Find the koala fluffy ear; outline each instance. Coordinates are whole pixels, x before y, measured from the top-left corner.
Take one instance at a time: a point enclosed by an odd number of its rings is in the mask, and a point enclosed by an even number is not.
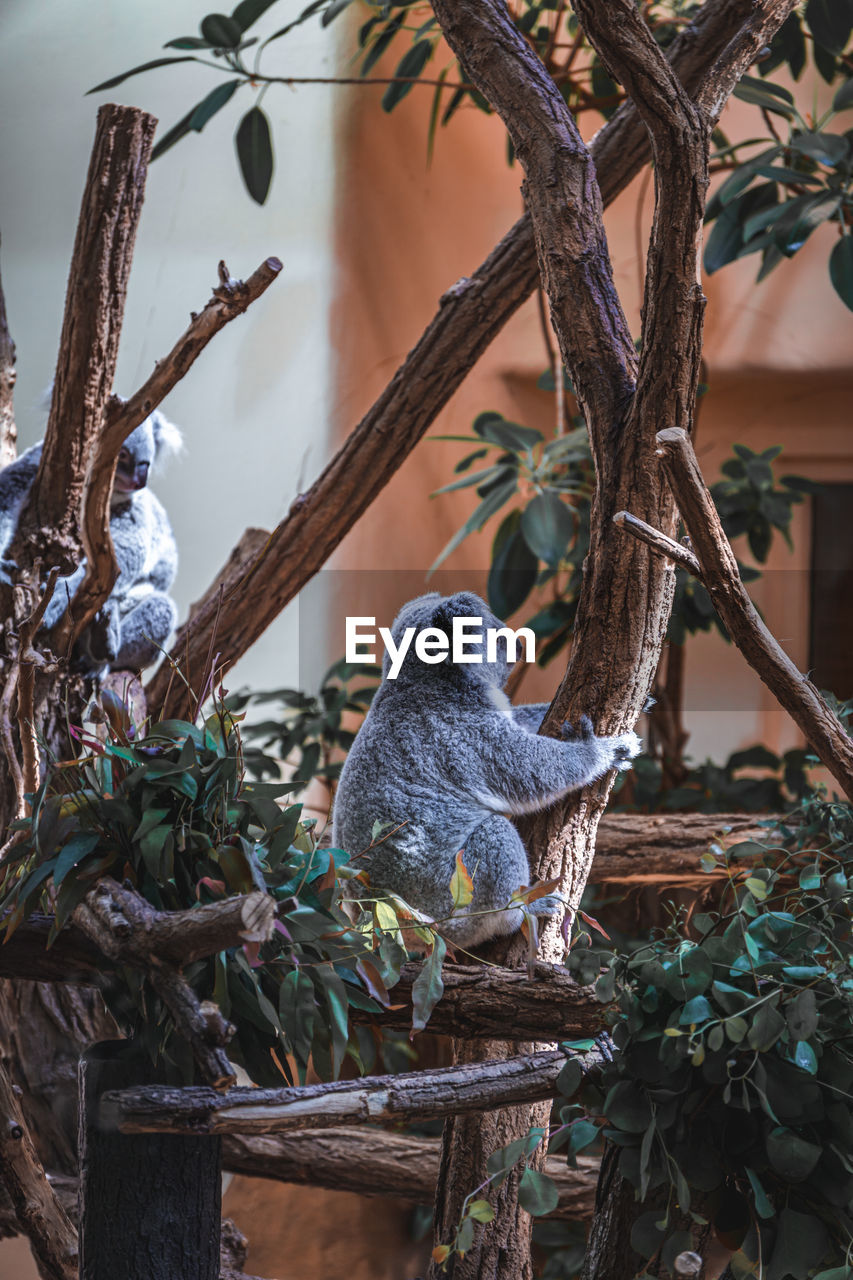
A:
[[[443,598],[435,607],[428,625],[446,634],[450,641],[452,632],[454,612],[451,598]]]
[[[150,416],[150,420],[154,437],[155,451],[154,465],[158,466],[183,450],[183,437],[180,429],[172,423],[158,410],[154,410]]]

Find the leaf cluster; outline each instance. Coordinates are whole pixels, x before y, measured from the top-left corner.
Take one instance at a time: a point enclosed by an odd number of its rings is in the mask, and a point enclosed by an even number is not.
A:
[[[324,676],[316,695],[290,688],[261,692],[243,693],[228,698],[229,710],[242,710],[251,705],[276,704],[276,717],[257,722],[244,722],[242,728],[244,765],[251,775],[260,778],[278,776],[281,760],[296,763],[291,780],[304,788],[314,777],[333,782],[339,776],[345,754],[353,742],[355,733],[345,725],[365,714],[376,691],[381,668],[371,664],[349,664],[342,659],[331,666]],[[355,680],[369,682],[351,688]]]
[[[583,416],[574,416],[571,431],[547,440],[541,431],[506,419],[500,413],[488,410],[475,417],[470,435],[432,437],[477,445],[454,466],[457,477],[432,496],[473,487],[480,502],[445,546],[429,571],[435,570],[470,534],[481,530],[494,515],[503,515],[493,540],[487,590],[489,605],[499,617],[508,618],[524,605],[535,590],[548,587],[552,598],[524,622],[537,636],[539,665],[545,665],[568,644],[571,637],[589,542],[590,503],[594,487],[594,470]],[[722,466],[723,476],[710,490],[727,536],[733,541],[745,537],[754,560],[765,563],[776,531],[791,545],[790,526],[794,507],[817,487],[803,477],[783,476],[777,485],[772,464],[782,450],[777,445],[758,454],[740,443]],[[677,568],[675,597],[667,634],[671,642],[682,644],[688,635],[716,627],[728,639],[704,585]],[[741,575],[746,583],[760,578],[760,570],[741,564]],[[538,380],[542,389],[556,389],[550,371]],[[567,378],[561,393],[573,391]]]
[[[1,928],[7,937],[39,906],[56,915],[51,941],[98,878],[106,874],[130,885],[159,910],[186,909],[260,888],[273,896],[278,913],[272,941],[229,949],[187,967],[184,974],[201,1000],[213,999],[238,1028],[228,1052],[261,1085],[304,1078],[309,1061],[322,1078],[335,1078],[346,1054],[363,1070],[371,1070],[384,1043],[366,1027],[350,1028],[348,1012],[352,1006],[375,1011],[388,1002],[387,986],[396,982],[404,954],[394,913],[387,928],[364,911],[355,927],[339,905],[347,877],[355,874],[342,851],[318,848],[310,823],[301,822],[301,805],[280,805],[279,798],[298,784],[254,782],[246,779],[237,718],[222,705],[200,726],[174,720],[157,723],[137,737],[121,703],[112,700],[102,736],[77,732],[83,752],[73,760],[53,762],[32,802],[32,817],[16,824],[19,842],[10,850],[0,888]],[[104,975],[104,998],[122,1027],[144,1043],[153,1059],[163,1059],[175,1079],[192,1080],[193,1062],[168,1013],[142,973],[125,967],[114,976]]]
[[[756,281],[761,281],[784,260],[793,257],[819,225],[835,222],[840,236],[831,251],[828,264],[831,283],[846,306],[853,310],[853,242],[849,230],[853,208],[853,128],[840,132],[830,127],[837,117],[853,109],[853,78],[845,79],[835,93],[831,108],[812,123],[800,114],[790,90],[751,76],[744,76],[734,95],[760,108],[772,132],[767,136],[732,145],[719,134],[720,149],[712,159],[734,170],[708,201],[705,222],[714,223],[705,248],[705,269],[710,274],[736,259],[760,252],[762,258]],[[815,61],[831,82],[842,61],[814,39]],[[787,61],[802,69],[802,63],[791,42],[795,30],[802,40],[799,15],[793,13],[779,33],[790,45]],[[848,0],[833,0],[833,12],[846,30],[845,42],[849,39],[853,8]],[[818,22],[819,6],[807,5],[806,18]],[[773,120],[784,120],[784,137]],[[824,38],[831,39],[828,21]],[[849,77],[850,57],[844,63]],[[822,62],[822,51],[831,61]],[[743,158],[757,146],[761,149]]]
[[[641,1214],[634,1227],[631,1245],[645,1258],[659,1258],[666,1268],[691,1242],[690,1228],[708,1223],[734,1254],[735,1275],[805,1280],[821,1268],[846,1264],[853,1241],[853,1075],[851,941],[853,815],[849,806],[811,796],[781,829],[781,841],[714,847],[704,860],[706,870],[724,866],[730,886],[720,910],[686,920],[676,915],[670,927],[628,955],[607,957],[595,989],[602,1001],[615,1001],[612,1035],[619,1052],[605,1069],[602,1089],[586,1089],[582,1101],[597,1117],[604,1136],[620,1148],[619,1168],[643,1199],[657,1190],[662,1207]]]
[[[623,955],[606,951],[585,932],[577,934],[567,963],[580,983],[591,984],[607,1010],[615,1049],[597,1082],[585,1077],[578,1056],[570,1056],[558,1079],[557,1122],[547,1131],[539,1129],[489,1157],[492,1174],[502,1179],[528,1162],[535,1148],[547,1141],[551,1153],[564,1149],[571,1168],[579,1152],[608,1140],[618,1149],[618,1167],[641,1199],[658,1204],[638,1214],[630,1242],[655,1274],[660,1266],[671,1272],[677,1254],[694,1247],[693,1232],[711,1230],[734,1254],[730,1266],[738,1280],[850,1280],[853,1239],[853,987],[851,933],[853,898],[853,811],[848,804],[811,791],[784,821],[775,823],[767,841],[712,848],[703,861],[706,870],[725,868],[729,886],[718,910],[689,917],[674,909],[670,926]],[[541,1173],[527,1211],[546,1214],[557,1203],[554,1183]],[[579,1262],[570,1248],[550,1269],[553,1276],[572,1275]],[[589,1040],[564,1044],[575,1055],[594,1047]]]

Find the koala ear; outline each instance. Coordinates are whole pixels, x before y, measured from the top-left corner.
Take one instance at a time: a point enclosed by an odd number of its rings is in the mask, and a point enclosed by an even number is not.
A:
[[[453,598],[442,598],[433,611],[428,625],[446,634],[449,640],[452,636],[453,618],[455,614],[453,606]]]
[[[155,448],[155,465],[159,466],[170,457],[179,454],[183,449],[183,438],[180,429],[172,423],[158,410],[154,410],[149,419],[153,432]]]

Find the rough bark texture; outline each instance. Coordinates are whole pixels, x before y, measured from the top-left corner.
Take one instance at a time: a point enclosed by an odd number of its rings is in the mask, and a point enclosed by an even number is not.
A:
[[[613,285],[593,162],[558,91],[497,0],[434,0],[434,11],[450,46],[464,62],[466,72],[504,120],[525,174],[524,190],[554,330],[587,423],[596,471],[590,543],[568,670],[544,724],[546,733],[586,712],[600,733],[622,732],[636,722],[657,667],[673,594],[673,568],[661,566],[642,543],[629,550],[621,543],[611,518],[627,508],[666,533],[675,534],[676,508],[654,465],[654,436],[660,425],[691,428],[701,354],[702,293],[698,281],[712,116],[697,110],[630,0],[576,0],[575,9],[588,37],[613,76],[623,84],[648,130],[655,166],[655,210],[647,261],[639,364]],[[528,824],[534,877],[561,877],[572,913],[576,910],[592,864],[596,830],[612,781],[612,775]],[[465,1194],[483,1180],[486,1154],[532,1125],[548,1122],[543,1108],[492,1114],[479,1123],[456,1118],[447,1126],[436,1210],[436,1242],[451,1240]],[[496,1219],[465,1256],[451,1263],[453,1280],[530,1275],[529,1226],[509,1179],[498,1194]],[[731,42],[710,73],[718,80],[740,75],[791,6],[769,0],[750,7],[748,39]],[[559,958],[557,931],[548,929],[543,940],[546,959]],[[478,1051],[468,1045],[459,1055],[470,1062]]]
[[[443,296],[436,315],[389,384],[309,491],[298,497],[265,546],[246,565],[241,581],[218,609],[216,583],[208,594],[208,602],[180,630],[172,650],[175,661],[187,665],[197,698],[208,654],[215,643],[226,669],[241,656],[322,565],[416,445],[482,353],[540,281],[530,216],[523,216],[475,272],[454,284]],[[752,14],[751,0],[710,0],[672,44],[668,56],[689,92],[697,90],[741,23]],[[632,104],[626,102],[597,134],[590,147],[604,204],[611,203],[649,159],[650,149],[646,131]],[[169,716],[185,715],[193,706],[193,697],[178,680],[170,683],[169,672],[161,668],[148,686],[149,706]]]
[[[20,1103],[7,1071],[0,1065],[0,1180],[10,1199],[22,1230],[29,1238],[32,1251],[42,1273],[49,1280],[77,1280],[77,1232],[47,1179],[24,1118]]]
[[[99,1103],[104,1091],[153,1077],[149,1063],[139,1055],[128,1055],[127,1041],[94,1046],[80,1063],[80,1280],[220,1280],[220,1143],[216,1138],[145,1136],[128,1137],[111,1130],[103,1121]]]
[[[53,393],[40,466],[10,554],[20,564],[29,564],[34,556],[69,573],[81,560],[79,516],[90,449],[102,426],[105,408],[112,388],[134,242],[142,207],[147,164],[156,124],[155,118],[134,108],[106,104],[100,110],[72,257]]]
[[[157,910],[136,892],[104,876],[75,910],[73,918],[77,926],[112,960],[147,967],[163,964],[181,968],[221,950],[251,942],[265,942],[272,936],[275,916],[274,901],[269,895],[260,891],[181,911],[163,912]]]
[[[24,1114],[44,1167],[54,1173],[75,1177],[77,1168],[77,1064],[81,1051],[89,1044],[116,1035],[116,1028],[97,991],[28,981],[1,981],[0,986],[0,1056],[15,1085],[21,1089]]]
[[[253,1136],[228,1135],[223,1138],[223,1168],[230,1172],[296,1184],[351,1191],[361,1195],[400,1197],[422,1203],[432,1203],[439,1169],[441,1139],[367,1129],[343,1127],[275,1135]],[[599,1161],[580,1156],[577,1169],[568,1169],[563,1157],[547,1157],[544,1170],[556,1183],[560,1199],[552,1217],[563,1220],[588,1220],[592,1215]]]
[[[215,1089],[227,1089],[236,1081],[236,1075],[224,1049],[235,1028],[224,1019],[217,1004],[211,1001],[201,1002],[178,968],[164,961],[150,946],[152,931],[162,939],[167,948],[175,949],[176,943],[167,915],[155,912],[135,890],[118,886],[110,877],[104,877],[73,912],[75,923],[104,954],[118,964],[127,964],[143,971],[169,1010],[177,1030],[189,1044],[201,1079]],[[256,925],[268,935],[272,928],[270,911],[260,912],[252,894],[249,914],[254,932]],[[203,923],[204,946],[211,945],[209,912]],[[233,937],[236,922],[228,917]],[[246,927],[240,911],[239,929]]]
[[[116,466],[121,448],[128,435],[140,425],[187,373],[197,358],[217,333],[230,321],[239,316],[275,281],[283,266],[277,258],[268,258],[245,282],[231,279],[223,262],[219,264],[220,283],[201,313],[193,315],[190,325],[167,356],[156,364],[152,374],[134,396],[125,402],[114,395],[108,403],[105,423],[94,448],[85,491],[80,531],[87,560],[86,575],[65,616],[57,625],[53,634],[56,647],[61,652],[68,650],[107,599],[119,573],[110,532],[110,503]]]
[[[754,670],[801,729],[814,752],[838,782],[849,799],[853,802],[853,742],[814,684],[796,666],[763,622],[742,582],[735,557],[703,478],[689,438],[684,432],[670,429],[657,434],[658,450],[685,525],[696,551],[702,580],[729,635]],[[671,549],[664,548],[664,554],[671,555]]]
[[[162,1085],[110,1093],[103,1101],[103,1115],[123,1133],[265,1134],[308,1128],[329,1128],[343,1123],[372,1124],[431,1119],[555,1096],[558,1075],[570,1054],[562,1050],[548,1050],[532,1055],[461,1066],[280,1089],[236,1088],[223,1095],[206,1088],[170,1088]],[[602,1060],[596,1050],[577,1056],[585,1073],[597,1073]]]
[[[8,324],[4,292],[0,280],[0,468],[14,460],[17,454],[17,433],[14,412],[14,390],[16,378],[15,364],[16,354]]]

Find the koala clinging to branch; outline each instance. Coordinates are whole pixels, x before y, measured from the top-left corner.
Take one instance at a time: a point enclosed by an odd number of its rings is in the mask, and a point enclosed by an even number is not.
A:
[[[497,636],[494,661],[488,661],[486,645],[481,645],[482,663],[423,662],[410,643],[394,680],[387,654],[382,682],[343,767],[334,805],[333,843],[349,852],[368,873],[372,890],[391,890],[438,922],[447,939],[469,948],[490,937],[515,932],[523,920],[521,908],[508,906],[514,892],[531,880],[527,856],[517,831],[507,816],[542,811],[568,792],[588,784],[613,768],[626,769],[642,745],[633,731],[612,737],[596,737],[589,719],[583,717],[578,734],[558,740],[536,734],[549,704],[513,707],[502,690],[510,671],[506,636]],[[472,618],[481,623],[467,638],[503,626],[478,596],[464,592],[444,598],[433,592],[404,605],[390,631],[399,653],[406,628],[431,629],[434,645],[441,635],[450,638],[453,618]],[[451,915],[450,881],[459,851],[473,879],[473,899],[468,907]],[[529,909],[539,915],[555,915],[565,904],[553,893],[532,902]],[[372,833],[376,821],[385,825],[374,841]]]
[[[120,573],[109,599],[82,636],[75,656],[81,668],[91,673],[105,668],[139,670],[155,659],[177,621],[177,610],[168,593],[177,571],[177,548],[165,508],[147,487],[150,468],[181,448],[181,432],[156,409],[126,440],[117,463],[111,501],[110,529]],[[13,539],[22,507],[38,470],[42,449],[41,441],[0,471],[0,557],[5,555]],[[85,561],[69,576],[59,578],[42,625],[48,629],[57,622],[84,579]],[[15,564],[4,558],[0,562],[0,575],[7,582]]]

